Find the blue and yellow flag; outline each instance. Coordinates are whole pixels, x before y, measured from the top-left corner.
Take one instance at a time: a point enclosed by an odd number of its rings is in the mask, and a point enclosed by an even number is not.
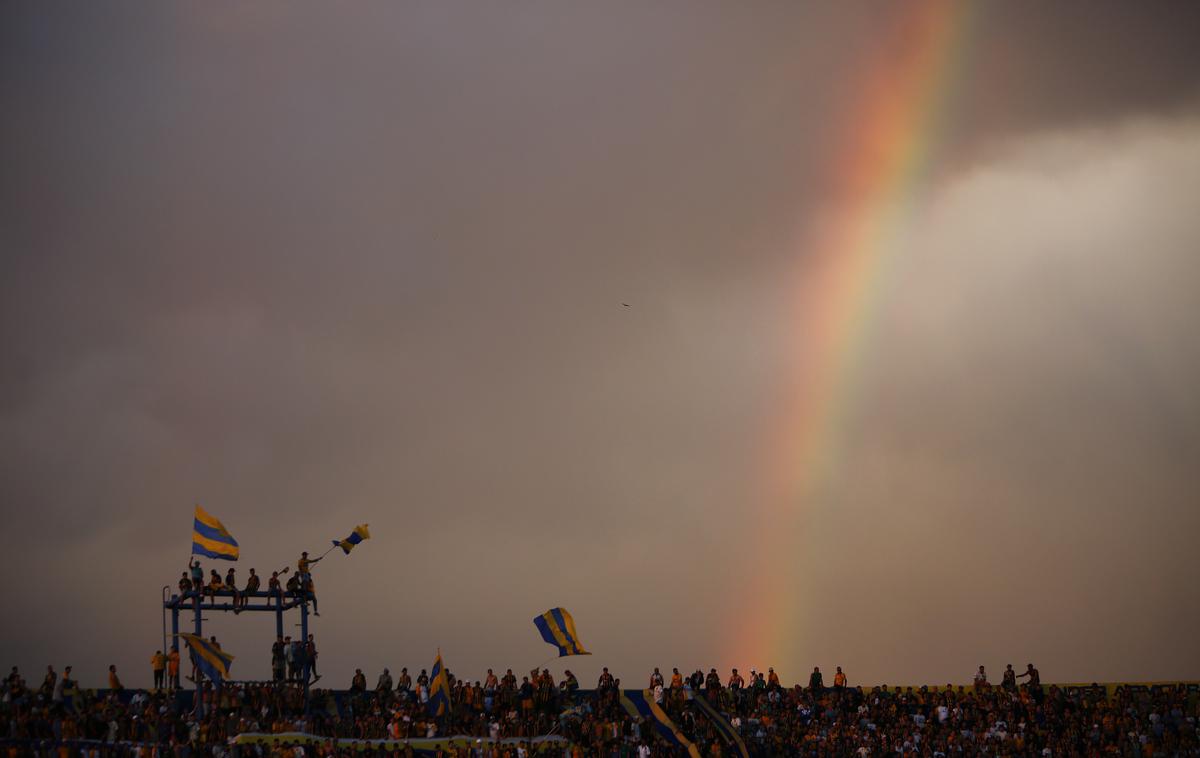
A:
[[[585,650],[579,641],[576,632],[572,616],[562,607],[552,609],[533,619],[534,623],[547,643],[559,648],[559,657],[574,655],[590,655],[591,653]]]
[[[685,751],[690,758],[702,758],[698,748],[686,736],[654,700],[650,690],[631,690],[621,691],[620,703],[630,716],[642,719],[670,744]]]
[[[234,657],[220,649],[210,641],[196,635],[187,633],[179,633],[179,637],[183,638],[190,648],[192,660],[201,672],[219,685],[229,678],[229,671]]]
[[[428,712],[434,716],[441,716],[449,713],[451,705],[449,680],[439,650],[430,677],[430,690],[428,704]]]
[[[727,719],[709,703],[705,697],[696,695],[689,689],[688,697],[707,718],[712,726],[735,753],[743,758],[748,758],[749,754],[746,745],[737,731]]]
[[[364,540],[370,538],[367,524],[358,525],[348,537],[342,540],[332,540],[333,545],[339,547],[348,555],[355,545],[359,544]]]
[[[239,556],[239,547],[237,542],[219,520],[204,511],[200,506],[196,504],[194,518],[192,554],[213,558],[236,561]]]

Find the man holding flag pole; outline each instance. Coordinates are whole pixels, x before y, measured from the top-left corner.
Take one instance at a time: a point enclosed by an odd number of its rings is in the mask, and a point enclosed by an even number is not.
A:
[[[300,584],[300,591],[305,599],[312,601],[314,616],[320,616],[315,595],[315,587],[310,570],[312,565],[326,557],[334,548],[339,547],[348,555],[354,547],[370,537],[368,525],[363,524],[356,527],[348,537],[342,540],[332,540],[332,546],[318,557],[309,559],[307,551],[303,551],[301,557],[297,562],[298,576]]]
[[[311,576],[310,569],[311,565],[321,560],[325,554],[314,559],[309,559],[307,551],[303,551],[301,556],[297,563],[297,572],[299,583],[299,590],[305,600],[311,599],[315,616],[320,616],[318,609],[317,600],[315,596],[315,587]]]

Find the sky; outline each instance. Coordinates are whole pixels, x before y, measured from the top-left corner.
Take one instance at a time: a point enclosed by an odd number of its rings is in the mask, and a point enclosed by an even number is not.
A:
[[[854,684],[967,682],[977,666],[1036,663],[1044,681],[1200,679],[1196,546],[1200,533],[1200,50],[1200,5],[1018,2],[976,3],[356,3],[5,3],[0,11],[0,406],[0,660],[35,678],[48,662],[98,687],[110,662],[131,686],[150,684],[149,656],[162,646],[161,592],[185,568],[194,503],[220,518],[241,544],[238,576],[280,568],[369,522],[371,540],[317,564],[319,667],[335,686],[362,670],[429,668],[438,649],[457,675],[480,679],[487,668],[527,670],[550,656],[531,619],[555,605],[569,608],[591,657],[548,663],[591,683],[603,665],[635,684],[653,668],[776,668],[787,683],[841,664]],[[236,676],[268,677],[273,619],[208,613],[206,626],[235,657]]]

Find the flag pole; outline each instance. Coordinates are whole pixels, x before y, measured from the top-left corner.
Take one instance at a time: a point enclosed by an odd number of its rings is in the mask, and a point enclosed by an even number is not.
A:
[[[563,656],[558,655],[554,655],[539,664],[534,668],[538,669],[542,669],[546,667],[549,663]]]
[[[189,556],[187,560],[186,565],[188,569],[189,576],[190,578],[190,572],[192,560],[194,553],[194,541],[192,541],[192,545],[189,549]],[[198,508],[198,503],[193,506]]]
[[[339,546],[336,544],[334,544],[317,558],[319,559],[324,557],[330,553],[334,548]]]

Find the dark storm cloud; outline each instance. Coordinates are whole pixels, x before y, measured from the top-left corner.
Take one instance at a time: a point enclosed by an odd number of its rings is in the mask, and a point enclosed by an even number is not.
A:
[[[6,534],[26,536],[2,558],[4,651],[27,668],[66,654],[90,677],[110,661],[135,671],[156,640],[155,592],[182,565],[189,505],[199,500],[228,523],[260,572],[368,520],[377,537],[343,564],[322,564],[321,592],[361,614],[361,624],[319,628],[332,668],[414,662],[438,644],[457,649],[464,670],[541,659],[527,621],[548,604],[565,603],[631,676],[668,648],[697,666],[721,654],[713,627],[744,578],[697,556],[753,548],[743,523],[789,344],[789,276],[802,253],[789,244],[815,204],[837,199],[829,160],[865,69],[906,49],[901,7],[778,4],[362,5],[353,14],[318,5],[6,4],[0,26],[0,340],[0,506]],[[980,10],[941,160],[946,181],[990,165],[1014,142],[1067,134],[1048,162],[1079,149],[1098,160],[1108,142],[1072,147],[1071,134],[1147,117],[1184,119],[1197,105],[1196,5],[994,3]],[[1152,403],[1129,412],[1149,451],[1195,439],[1195,418]],[[47,598],[20,577],[32,569],[96,629],[113,660],[88,660]],[[1162,352],[1099,299],[1109,349],[1126,356]],[[1178,213],[1152,216],[1155,227],[1178,223],[1174,241],[1195,231]],[[99,572],[122,588],[114,597],[79,579]],[[262,638],[230,626],[222,632],[249,652]],[[1001,459],[980,477],[1003,477],[1022,462]],[[1149,325],[1187,323],[1187,313],[1155,313]],[[942,401],[917,393],[911,413],[928,413]],[[1176,494],[1190,482],[1174,470],[1161,486]],[[1111,390],[1154,381],[1131,370]],[[1000,426],[995,434],[1020,447],[1023,433]],[[1164,367],[1158,382],[1189,375],[1190,368]],[[912,420],[890,419],[907,445]],[[955,478],[931,469],[926,488]],[[952,261],[926,267],[931,282]],[[472,623],[490,626],[486,647]],[[1087,297],[1063,307],[1096,308]]]

